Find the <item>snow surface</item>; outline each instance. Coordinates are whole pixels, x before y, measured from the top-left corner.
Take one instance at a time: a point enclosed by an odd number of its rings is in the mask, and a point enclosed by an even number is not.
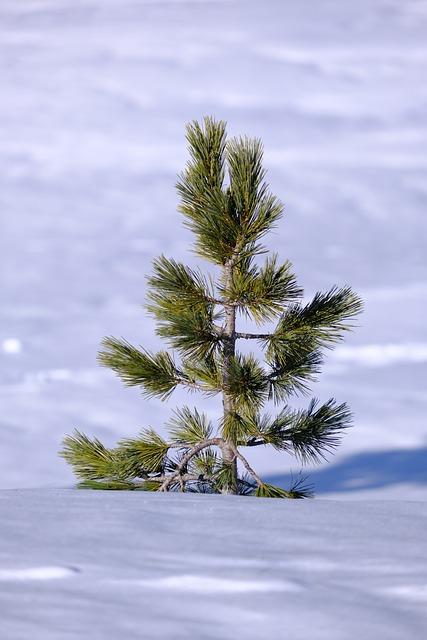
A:
[[[80,638],[95,640],[148,640],[172,638],[190,640],[223,640],[273,638],[279,640],[424,640],[427,626],[427,552],[425,538],[427,511],[426,502],[400,502],[288,501],[234,497],[63,490],[0,490],[0,603],[2,640],[66,640]]]
[[[228,120],[230,133],[255,135],[263,138],[272,189],[286,202],[286,217],[269,244],[284,258],[290,258],[307,293],[350,282],[367,304],[358,330],[328,358],[315,395],[349,402],[355,414],[355,428],[348,434],[329,471],[323,466],[313,474],[320,495],[343,497],[426,497],[427,338],[425,320],[427,305],[427,182],[425,178],[427,129],[427,3],[423,0],[359,0],[355,2],[303,0],[154,1],[144,0],[1,0],[0,7],[1,130],[0,167],[0,487],[62,486],[73,483],[71,472],[56,454],[63,436],[75,427],[111,443],[148,425],[161,429],[174,406],[186,401],[218,416],[219,403],[177,393],[170,405],[141,400],[136,390],[125,390],[114,376],[96,366],[96,354],[102,335],[122,335],[151,349],[160,347],[144,311],[145,281],[152,259],[160,253],[194,264],[195,259],[187,250],[191,239],[176,211],[175,176],[185,163],[184,123],[208,113]],[[279,477],[298,466],[287,458],[262,449],[249,452],[261,472]]]

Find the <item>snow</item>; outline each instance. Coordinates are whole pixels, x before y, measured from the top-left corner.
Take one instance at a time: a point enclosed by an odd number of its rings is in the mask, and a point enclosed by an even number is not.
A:
[[[2,0],[0,7],[0,62],[2,76],[0,174],[0,403],[0,488],[72,486],[73,475],[57,454],[63,436],[76,427],[111,444],[149,425],[161,430],[174,406],[189,402],[217,417],[220,403],[177,393],[169,405],[141,400],[137,390],[123,389],[119,380],[96,366],[96,353],[103,335],[123,336],[154,350],[161,345],[142,307],[151,260],[161,252],[194,265],[197,259],[188,251],[191,239],[176,211],[175,180],[185,161],[184,123],[208,113],[227,120],[230,132],[262,137],[271,187],[285,202],[287,216],[268,242],[284,258],[290,258],[307,295],[349,282],[363,297],[367,308],[356,331],[326,360],[324,372],[312,393],[323,400],[333,396],[350,404],[356,421],[331,465],[312,470],[320,496],[343,498],[426,498],[425,451],[427,440],[426,343],[427,246],[426,189],[427,91],[425,76],[427,14],[425,2],[414,0],[362,0],[355,2],[301,0],[295,3],[272,0],[141,1],[127,0]],[[266,450],[249,452],[261,473],[278,477],[299,467],[290,459]]]
[[[9,354],[16,354],[20,353],[22,349],[22,346],[21,341],[15,338],[6,338],[2,343],[2,349],[4,353]]]
[[[220,496],[80,491],[75,490],[0,490],[0,601],[2,638],[9,640],[63,640],[89,637],[95,640],[149,640],[169,638],[203,640],[222,640],[270,638],[300,640],[385,640],[424,640],[427,621],[427,552],[425,541],[427,510],[426,502],[404,502],[288,501]]]
[[[75,573],[76,570],[64,567],[46,566],[44,567],[17,569],[10,569],[0,570],[0,582],[8,582],[31,581],[46,580],[59,579],[68,577]]]
[[[137,584],[164,591],[175,590],[180,592],[223,593],[271,592],[272,591],[299,591],[298,586],[292,583],[284,581],[259,581],[241,580],[213,577],[180,574],[180,575],[170,577],[139,581]]]
[[[427,361],[427,343],[405,343],[400,344],[387,344],[381,345],[375,344],[356,347],[338,347],[333,354],[332,359],[347,362],[351,362],[367,366],[385,366],[396,363],[405,363],[409,362],[420,363]]]

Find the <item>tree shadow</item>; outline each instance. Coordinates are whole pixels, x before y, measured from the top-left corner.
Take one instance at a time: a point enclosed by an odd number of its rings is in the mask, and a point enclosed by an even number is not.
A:
[[[422,448],[380,451],[359,453],[343,459],[340,463],[305,473],[309,484],[313,484],[316,494],[360,491],[388,487],[403,483],[417,484],[427,488],[427,447]],[[287,489],[296,478],[295,474],[271,475],[266,481]]]

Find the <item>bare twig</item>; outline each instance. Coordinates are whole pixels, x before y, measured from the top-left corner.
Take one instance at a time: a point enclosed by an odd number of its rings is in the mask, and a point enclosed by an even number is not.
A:
[[[170,475],[171,476],[166,477],[159,489],[159,491],[167,491],[171,483],[177,478],[182,475],[181,472],[187,465],[190,460],[202,450],[211,446],[221,446],[224,442],[222,438],[212,438],[204,440],[196,445],[192,448],[184,455],[177,468],[175,472]]]
[[[168,475],[160,475],[162,476],[148,477],[145,482],[153,483],[157,483],[162,486],[163,482],[171,477]],[[200,474],[190,474],[181,474],[179,477],[183,483],[192,481],[196,481],[200,479]],[[211,479],[207,476],[203,476],[203,479]],[[143,487],[145,483],[141,482],[141,487]],[[160,485],[159,490],[162,490]]]
[[[177,384],[180,384],[191,389],[195,389],[199,391],[204,392],[202,385],[194,381],[187,379],[184,377],[176,376]]]

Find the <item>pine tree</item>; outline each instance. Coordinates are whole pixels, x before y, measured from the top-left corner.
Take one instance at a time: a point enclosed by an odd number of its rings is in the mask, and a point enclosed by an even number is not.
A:
[[[203,413],[185,406],[175,411],[169,425],[166,439],[151,429],[145,429],[135,438],[124,439],[111,449],[79,432],[65,438],[61,454],[73,467],[82,487],[101,489],[132,489],[253,495],[266,497],[301,498],[311,495],[311,489],[299,477],[288,490],[265,483],[253,469],[242,452],[242,448],[271,445],[277,450],[293,453],[302,463],[321,460],[338,445],[342,432],[352,423],[348,406],[332,399],[321,405],[313,398],[306,409],[296,410],[288,405],[290,395],[308,392],[322,362],[322,349],[333,347],[352,326],[349,321],[361,311],[362,303],[349,287],[332,287],[327,293],[316,293],[310,302],[304,303],[289,261],[279,263],[277,255],[261,258],[266,251],[260,240],[277,224],[283,213],[283,204],[270,192],[265,180],[262,143],[246,137],[227,141],[225,123],[206,117],[201,125],[195,121],[187,126],[190,159],[177,184],[185,226],[195,234],[195,254],[215,265],[215,278],[162,255],[154,261],[153,272],[148,281],[148,310],[157,320],[157,334],[168,341],[173,350],[153,353],[114,337],[104,338],[98,362],[114,370],[126,385],[140,387],[144,396],[167,400],[178,386],[222,399],[222,416],[216,425]],[[253,333],[240,331],[237,325],[238,316],[274,326],[270,332]],[[264,349],[264,362],[239,352],[236,347],[244,340],[254,341]],[[281,407],[276,416],[261,412],[267,401]]]

